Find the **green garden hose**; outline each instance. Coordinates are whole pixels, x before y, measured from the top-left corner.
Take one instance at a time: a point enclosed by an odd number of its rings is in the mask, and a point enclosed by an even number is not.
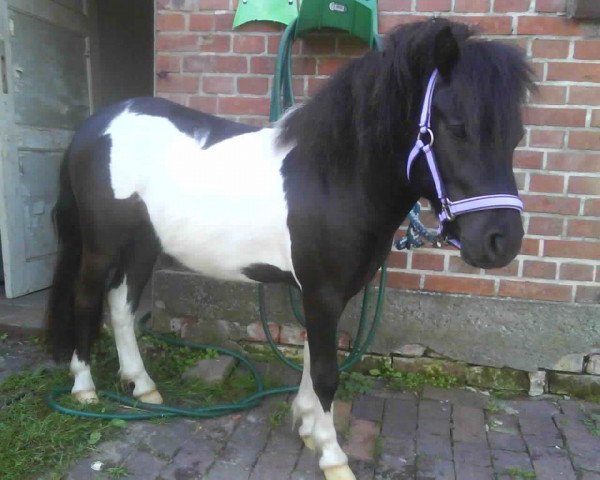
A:
[[[202,350],[210,349],[234,358],[249,370],[253,377],[255,385],[255,392],[235,402],[206,407],[186,408],[144,403],[115,392],[101,390],[97,392],[99,396],[128,407],[138,408],[145,411],[134,413],[113,413],[84,411],[65,407],[59,403],[58,398],[71,392],[69,387],[54,389],[47,397],[49,407],[61,413],[88,418],[102,419],[141,420],[179,416],[202,418],[208,418],[226,415],[258,406],[263,398],[267,396],[294,392],[298,391],[298,386],[285,386],[266,389],[261,376],[251,361],[244,355],[230,349],[178,339],[151,330],[147,325],[150,316],[149,312],[140,321],[140,332],[174,346]],[[372,342],[381,318],[385,294],[387,271],[384,263],[381,271],[376,304],[370,326],[367,325],[372,295],[372,287],[369,283],[364,289],[361,312],[356,335],[349,353],[338,369],[342,372],[348,370],[359,361]],[[291,51],[296,25],[295,19],[285,30],[279,47],[273,88],[271,98],[270,120],[275,121],[280,117],[283,109],[291,107],[294,103],[291,67]],[[261,321],[268,343],[278,358],[289,367],[298,371],[302,371],[302,366],[287,358],[278,348],[268,328],[269,322],[266,305],[265,289],[263,284],[258,284],[258,302]],[[305,325],[300,305],[298,291],[290,286],[289,295],[290,301],[295,317],[301,325]]]

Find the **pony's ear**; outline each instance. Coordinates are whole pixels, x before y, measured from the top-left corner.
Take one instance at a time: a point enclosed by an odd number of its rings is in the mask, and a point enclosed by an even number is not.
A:
[[[448,77],[459,58],[459,54],[460,54],[458,42],[454,35],[450,26],[446,26],[437,33],[434,43],[434,58],[435,66],[443,77]]]

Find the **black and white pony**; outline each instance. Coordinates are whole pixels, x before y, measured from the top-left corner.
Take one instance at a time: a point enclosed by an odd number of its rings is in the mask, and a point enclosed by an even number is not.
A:
[[[163,399],[143,365],[134,334],[134,314],[158,254],[163,251],[191,269],[215,278],[251,282],[284,282],[301,288],[307,323],[304,370],[299,392],[293,403],[293,415],[301,420],[300,435],[320,453],[320,466],[328,479],[354,479],[335,435],[331,405],[338,382],[336,358],[336,324],[348,300],[372,278],[387,257],[396,230],[420,196],[429,199],[444,221],[443,235],[462,242],[461,256],[467,263],[484,268],[505,266],[519,252],[523,231],[519,208],[499,203],[456,216],[447,207],[462,200],[517,196],[511,156],[522,135],[520,108],[530,84],[530,71],[521,52],[510,45],[475,38],[464,25],[438,19],[400,27],[388,35],[383,52],[372,51],[348,64],[311,101],[291,111],[271,128],[257,128],[224,120],[157,98],[135,98],[103,109],[87,120],[74,137],[61,170],[61,190],[55,214],[60,240],[60,253],[48,310],[48,335],[57,358],[71,358],[70,368],[74,376],[73,396],[84,403],[97,399],[90,369],[90,349],[101,324],[103,304],[106,293],[118,352],[121,380],[135,384],[133,395],[143,402],[160,403]],[[407,161],[418,136],[424,155],[416,156],[407,172]],[[429,163],[434,133],[438,171],[433,175]],[[424,126],[422,112],[425,104],[430,115]]]

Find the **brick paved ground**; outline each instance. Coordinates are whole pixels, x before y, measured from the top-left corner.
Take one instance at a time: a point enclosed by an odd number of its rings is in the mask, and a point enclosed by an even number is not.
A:
[[[467,390],[445,390],[426,387],[419,397],[413,393],[376,390],[353,401],[336,403],[336,420],[341,444],[350,457],[353,469],[359,480],[444,480],[448,479],[467,480],[534,478],[541,480],[600,480],[600,436],[593,436],[585,422],[591,413],[600,414],[600,405],[554,398],[501,401]],[[129,424],[120,439],[102,443],[92,455],[77,462],[66,477],[71,480],[109,478],[104,474],[91,470],[92,462],[102,461],[105,469],[111,466],[124,466],[131,479],[284,480],[322,479],[314,454],[305,448],[290,427],[289,415],[279,426],[271,427],[270,415],[282,397],[268,399],[261,407],[242,414],[201,421],[178,419],[163,423],[141,422]],[[13,358],[3,363],[5,373],[18,368],[17,355],[0,348],[0,358]]]

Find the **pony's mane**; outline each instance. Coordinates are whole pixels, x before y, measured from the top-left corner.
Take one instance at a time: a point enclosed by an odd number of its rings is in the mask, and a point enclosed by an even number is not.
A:
[[[347,170],[365,172],[373,162],[392,162],[414,142],[422,99],[427,80],[434,68],[434,44],[436,36],[442,29],[449,27],[459,44],[461,58],[452,73],[460,79],[458,97],[463,108],[467,126],[483,116],[486,131],[478,133],[500,139],[505,138],[506,128],[510,128],[528,89],[532,88],[531,71],[521,50],[511,45],[479,38],[465,25],[438,18],[398,27],[387,35],[384,51],[372,51],[350,63],[340,71],[310,100],[302,107],[292,112],[283,119],[281,138],[282,142],[294,142],[301,151],[303,161],[315,162],[314,168],[323,173],[340,173]]]

